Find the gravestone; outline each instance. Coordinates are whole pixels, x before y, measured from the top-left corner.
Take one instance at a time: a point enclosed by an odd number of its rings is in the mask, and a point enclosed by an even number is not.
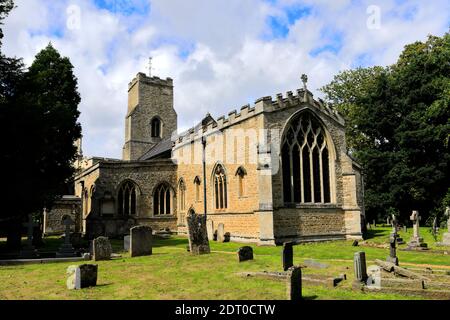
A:
[[[367,267],[367,278],[368,276],[366,283],[368,287],[380,289],[381,287],[381,267],[380,267],[376,265],[372,265]]]
[[[152,239],[153,241],[152,231],[151,227],[147,226],[137,226],[130,229],[130,256],[132,257],[141,256],[152,255]]]
[[[373,226],[376,227],[376,222],[377,221],[373,220]]]
[[[219,223],[218,225],[217,234],[217,242],[225,242],[225,236],[224,225],[223,223]]]
[[[385,261],[393,263],[398,266],[398,258],[396,254],[396,234],[392,233],[391,232],[390,241],[390,254]]]
[[[210,250],[207,233],[206,226],[205,216],[193,213],[187,216],[188,231],[189,249],[191,253],[195,255],[204,254],[209,254]]]
[[[68,278],[66,284],[68,289],[72,290],[76,289],[80,289],[93,286],[96,286],[97,282],[98,265],[88,264],[84,264],[82,265],[73,265],[69,266],[67,270]]]
[[[445,216],[447,216],[447,232],[443,234],[443,238],[442,243],[443,245],[450,246],[450,207],[446,207]]]
[[[305,259],[303,263],[304,265],[310,268],[317,269],[325,269],[329,267],[329,265],[324,263],[322,263],[313,259]]]
[[[388,226],[391,225],[391,221],[389,217],[387,217],[386,222],[386,223]]]
[[[130,240],[131,236],[129,235],[125,236],[124,237],[124,251],[127,251],[127,253],[130,249]]]
[[[70,216],[64,216],[62,219],[61,224],[65,226],[64,244],[60,246],[59,250],[56,254],[57,257],[72,257],[76,256],[75,250],[74,249],[71,243],[70,229],[73,224],[74,226],[74,222]]]
[[[207,230],[208,240],[213,241],[214,239],[214,225],[213,220],[207,220]]]
[[[403,226],[403,230],[406,234],[407,230],[407,226]]]
[[[366,228],[367,230],[371,229],[371,227],[370,223],[367,223]]]
[[[366,265],[365,252],[360,251],[362,252],[356,252],[354,255],[354,264],[355,280],[361,282],[365,282],[367,279],[367,270]]]
[[[253,251],[252,247],[248,246],[244,246],[239,248],[237,253],[239,262],[241,262],[249,260],[253,260]]]
[[[109,239],[106,237],[102,237],[102,236],[93,240],[92,245],[93,252],[92,256],[94,261],[109,260],[110,260],[112,252],[112,248]]]
[[[287,291],[287,299],[290,300],[298,301],[302,299],[302,277],[301,268],[297,266],[291,266],[287,271],[286,283]]]
[[[411,215],[409,220],[413,221],[413,235],[408,244],[408,247],[413,248],[418,248],[418,247],[422,248],[426,248],[428,246],[427,245],[420,236],[419,222],[421,218],[418,211],[414,210]]]
[[[34,228],[37,224],[34,223],[32,214],[29,214],[28,218],[28,222],[23,225],[27,227],[27,240],[26,244],[22,249],[20,252],[20,258],[29,259],[35,258],[39,256],[37,252],[37,251],[33,245],[33,232]]]
[[[398,233],[399,226],[398,228],[398,222],[396,217],[393,213],[392,216],[392,225],[393,229],[392,230],[392,235],[393,233],[396,239],[397,244],[403,244],[405,243],[403,239],[403,237],[402,239]]]
[[[284,242],[283,245],[282,258],[283,270],[286,271],[291,267],[293,266],[293,242]]]

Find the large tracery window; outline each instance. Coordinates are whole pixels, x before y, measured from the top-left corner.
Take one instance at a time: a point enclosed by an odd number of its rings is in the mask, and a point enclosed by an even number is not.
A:
[[[289,203],[331,203],[330,178],[330,156],[324,130],[316,118],[309,112],[302,112],[293,119],[287,128],[284,135],[282,145],[282,158],[283,188],[284,202]]]
[[[136,206],[137,198],[136,185],[131,181],[127,181],[122,184],[119,190],[118,197],[118,212],[119,216],[127,216],[136,214]]]
[[[170,186],[166,183],[161,183],[156,189],[153,196],[154,215],[168,215],[172,214],[172,206],[171,204],[172,198]]]
[[[214,191],[215,205],[216,209],[226,209],[227,207],[227,187],[225,171],[222,165],[218,164],[220,165],[217,165],[214,171]]]

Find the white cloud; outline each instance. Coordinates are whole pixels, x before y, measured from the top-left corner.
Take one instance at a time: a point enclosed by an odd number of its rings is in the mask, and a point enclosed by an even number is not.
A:
[[[419,40],[424,40],[428,34],[441,35],[448,30],[450,18],[450,4],[444,0],[437,0],[432,2],[385,0],[355,2],[348,0],[335,1],[291,0],[270,1],[256,0],[189,0],[152,0],[148,16],[140,16],[139,10],[125,15],[96,7],[92,0],[16,0],[17,7],[5,22],[3,50],[7,55],[24,57],[26,63],[30,65],[35,54],[51,41],[61,54],[69,57],[74,65],[82,98],[80,120],[83,127],[85,154],[109,157],[120,157],[124,138],[124,121],[127,105],[127,83],[140,71],[147,71],[148,56],[153,56],[153,74],[174,79],[175,91],[175,107],[178,113],[180,130],[193,125],[209,111],[215,116],[226,114],[259,97],[294,90],[301,86],[300,75],[306,72],[309,76],[309,88],[317,89],[331,80],[334,74],[357,63],[362,56],[374,64],[385,65],[395,62],[404,45]],[[287,10],[296,6],[310,7],[310,14],[290,25],[285,38],[269,38],[272,31],[267,21],[269,16],[274,16],[282,23],[288,23]],[[369,30],[366,26],[368,5],[379,5],[381,12],[381,29]],[[67,30],[67,7],[74,4],[81,8],[81,29]],[[141,10],[147,0],[134,0]]]

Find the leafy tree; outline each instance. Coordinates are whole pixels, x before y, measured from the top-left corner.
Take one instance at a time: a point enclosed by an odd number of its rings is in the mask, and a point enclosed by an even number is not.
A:
[[[20,224],[24,216],[40,211],[45,207],[50,207],[56,198],[64,192],[67,183],[74,174],[72,164],[76,154],[74,143],[81,135],[81,125],[77,122],[79,115],[78,106],[80,98],[77,88],[77,80],[73,73],[73,67],[68,58],[62,57],[50,43],[46,48],[37,54],[33,63],[25,73],[21,60],[0,56],[0,132],[2,138],[2,152],[0,158],[0,165],[3,169],[3,180],[1,184],[3,201],[0,213],[0,223],[9,231],[8,238],[15,236],[20,238]],[[12,1],[0,0],[0,22],[13,8]]]
[[[448,193],[450,177],[449,171],[450,103],[450,34],[446,33],[443,37],[429,36],[427,42],[417,42],[406,46],[395,65],[387,67],[360,68],[342,72],[334,77],[333,81],[322,88],[328,101],[332,102],[348,121],[346,132],[349,150],[352,154],[364,167],[366,196],[365,202],[368,219],[383,218],[393,210],[398,210],[405,221],[413,209],[420,210],[422,215],[434,215],[442,211],[444,206],[444,197]]]

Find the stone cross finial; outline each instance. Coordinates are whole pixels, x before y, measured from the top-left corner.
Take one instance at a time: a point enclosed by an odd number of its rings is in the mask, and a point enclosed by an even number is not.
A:
[[[23,224],[23,225],[27,227],[27,246],[31,247],[32,246],[33,234],[33,228],[39,224],[34,223],[32,214],[29,214],[28,218],[28,222]]]
[[[65,244],[70,244],[70,226],[75,224],[70,216],[66,216],[62,219],[61,223],[65,226]]]
[[[302,83],[303,81],[303,86],[306,92],[307,88],[308,76],[306,74],[302,74],[301,77]]]

